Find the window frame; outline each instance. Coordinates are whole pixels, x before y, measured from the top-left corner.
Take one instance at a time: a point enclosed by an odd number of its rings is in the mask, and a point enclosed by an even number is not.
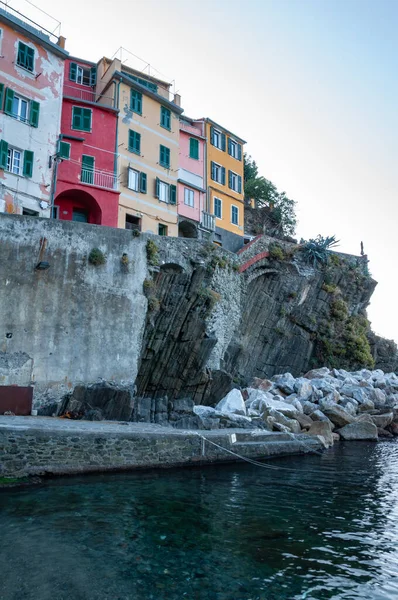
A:
[[[89,67],[84,67],[80,65],[77,65],[76,72],[76,82],[78,85],[82,85],[86,87],[92,87],[91,84],[91,68]],[[86,70],[86,81],[87,79],[87,71],[88,73],[88,83],[84,83],[85,72]],[[79,76],[81,73],[81,81],[79,81]]]
[[[215,169],[214,174],[218,173],[218,176],[212,180],[221,185],[222,185],[222,172],[223,166],[220,164],[213,161],[214,169]]]
[[[8,146],[7,153],[7,163],[5,171],[12,174],[19,176],[21,176],[23,172],[23,150],[16,148],[12,146]],[[11,169],[13,169],[14,159],[15,152],[19,153],[19,159],[18,172],[15,172]],[[9,161],[9,156],[11,156],[10,160]],[[10,169],[9,167],[9,163],[11,167]]]
[[[194,208],[194,190],[190,189],[191,188],[184,187],[184,205],[185,205],[191,208]],[[187,196],[192,198],[192,202],[187,201]]]
[[[213,199],[213,211],[215,218],[220,219],[222,219],[222,199],[218,197],[214,196]],[[220,214],[219,216],[217,215],[216,210],[216,201],[219,202]]]
[[[165,129],[169,131],[171,131],[171,110],[161,105],[160,110],[160,126]]]
[[[95,185],[95,156],[91,155],[82,154],[81,167],[81,171],[80,175],[81,179],[81,183],[91,185]],[[84,159],[85,158],[89,158],[93,159],[92,162],[92,168],[88,169],[87,167],[83,169]],[[87,173],[92,175],[92,177],[88,177],[87,174],[83,179],[83,171],[87,172]]]
[[[159,152],[159,165],[162,166],[167,169],[170,169],[170,157],[171,153],[169,148],[161,144],[160,143]],[[166,151],[167,158],[167,162],[162,161],[162,148],[164,153]]]
[[[24,97],[14,93],[12,99],[13,103],[12,112],[12,116],[18,120],[25,123],[30,123],[30,109],[31,101]],[[23,102],[26,104],[26,116],[22,117],[20,113],[22,112],[20,110]],[[14,103],[16,100],[18,103],[18,110],[16,113],[14,110]]]
[[[162,181],[163,180],[159,180],[159,193],[158,200],[162,202],[169,203],[170,195],[170,184],[167,183]],[[162,199],[161,197],[161,193],[162,185],[166,193],[166,199]]]
[[[128,150],[133,153],[137,154],[139,157],[141,154],[141,134],[133,129],[129,129],[128,138]],[[131,140],[133,137],[134,143],[134,144],[131,144]],[[136,146],[135,148],[135,143],[138,147],[138,149]],[[137,145],[136,142],[137,142],[139,143]]]
[[[29,72],[30,73],[34,74],[35,70],[35,49],[31,47],[31,46],[20,40],[18,40],[17,54],[16,63],[17,66]],[[32,58],[32,68],[30,68],[26,64],[22,64],[19,62],[20,52],[20,48],[21,44],[26,49],[30,50],[32,53],[31,60]],[[29,53],[25,51],[25,55],[29,55]]]
[[[90,133],[92,132],[93,122],[93,110],[88,108],[85,108],[77,105],[73,105],[75,106],[72,106],[72,110],[71,129],[75,131],[82,131]],[[75,109],[81,110],[82,111],[80,119],[81,119],[81,127],[74,127],[75,113]],[[89,129],[85,128],[84,127],[84,111],[88,111],[90,114],[90,127]]]
[[[194,160],[200,160],[200,147],[199,140],[193,137],[190,137],[189,140],[189,158],[190,158]],[[195,142],[196,144],[197,156],[194,156],[192,152],[192,142]]]
[[[216,148],[221,150],[222,148],[222,131],[218,129],[214,128],[213,131],[213,144]],[[217,135],[218,143],[216,143],[216,142],[216,137]]]
[[[239,226],[239,207],[235,205],[232,204],[231,207],[231,224],[238,226]],[[235,208],[236,212],[236,222],[233,220],[234,210]]]
[[[229,152],[228,152],[231,157],[237,160],[239,160],[239,144],[234,139],[230,138],[229,139],[229,149],[228,147]]]
[[[128,167],[128,186],[127,184],[128,189],[133,190],[131,191],[139,192],[140,186],[140,172],[132,167]],[[134,173],[136,177],[136,188],[130,186],[130,177],[132,173]]]
[[[137,114],[142,115],[143,96],[141,92],[138,91],[131,88],[130,93],[130,110],[133,112]],[[133,99],[133,95],[135,96]]]
[[[168,226],[163,223],[158,223],[158,235],[161,236],[167,237],[168,235]],[[164,233],[160,233],[161,226],[163,229],[164,227]]]

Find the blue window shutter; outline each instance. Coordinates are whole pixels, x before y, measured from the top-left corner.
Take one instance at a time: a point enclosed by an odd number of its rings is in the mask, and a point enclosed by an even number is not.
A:
[[[231,140],[232,139],[228,138],[228,154],[232,156],[232,145]]]
[[[14,91],[10,88],[6,88],[5,101],[5,105],[4,110],[6,114],[12,115],[13,107]]]
[[[214,145],[214,128],[215,127],[211,126],[210,131],[210,140],[212,145]]]
[[[215,172],[214,163],[215,162],[211,161],[211,178],[214,182],[215,178]]]
[[[238,193],[241,194],[242,192],[242,180],[241,176],[238,176]]]
[[[31,101],[30,106],[30,124],[34,127],[38,127],[39,117],[40,108],[40,104],[39,103],[35,101]]]
[[[23,170],[23,176],[31,178],[33,174],[33,170],[34,154],[32,151],[24,151]]]
[[[160,198],[159,197],[160,189],[159,191],[160,185],[160,181],[158,177],[156,178],[155,187],[155,194],[156,198]]]
[[[221,135],[221,150],[224,151],[226,150],[226,136],[223,132]]]
[[[94,87],[96,85],[97,69],[96,67],[91,67],[90,72],[90,86]]]
[[[92,113],[91,109],[83,109],[83,127],[84,131],[91,131],[92,121]]]
[[[0,83],[0,112],[3,108],[3,104],[4,88],[4,84],[2,83]]]
[[[174,185],[170,185],[170,193],[169,202],[170,204],[175,205],[176,203],[176,186]]]
[[[222,167],[221,170],[221,176],[222,182],[221,180],[222,185],[225,185],[226,181],[226,172],[225,167]]]
[[[232,188],[232,173],[229,169],[228,174],[228,186],[231,190]]]
[[[141,172],[139,178],[140,188],[140,192],[143,193],[147,193],[147,177],[146,173]]]
[[[0,143],[0,168],[2,169],[6,169],[7,165],[8,149],[8,144],[5,140],[1,140]]]
[[[241,161],[242,159],[242,148],[241,144],[238,144],[238,160]]]
[[[77,64],[73,62],[71,62],[70,65],[69,73],[69,77],[70,81],[76,82],[77,76]]]

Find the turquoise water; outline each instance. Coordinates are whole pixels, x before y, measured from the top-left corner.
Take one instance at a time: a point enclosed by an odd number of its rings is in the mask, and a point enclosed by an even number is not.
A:
[[[322,456],[293,457],[269,461],[270,469],[247,465],[233,465],[169,471],[65,478],[49,481],[40,487],[0,491],[0,599],[5,600],[248,600],[398,599],[398,444],[394,442],[368,443],[351,443],[339,445]]]

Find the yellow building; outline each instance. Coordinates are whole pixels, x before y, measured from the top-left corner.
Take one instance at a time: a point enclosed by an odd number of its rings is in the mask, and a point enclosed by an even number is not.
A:
[[[176,94],[171,101],[170,96],[170,84],[123,65],[120,60],[103,58],[98,64],[97,93],[105,97],[113,95],[115,99],[115,105],[119,110],[116,156],[118,161],[118,170],[120,189],[118,226],[122,228],[135,229],[160,235],[178,236],[177,197],[177,187],[179,152],[179,116],[183,111],[180,106],[180,96]]]
[[[215,215],[215,228],[214,241],[229,250],[236,251],[243,245],[244,225],[244,200],[243,177],[244,172],[243,151],[243,146],[246,142],[209,118],[199,120],[205,123],[205,128],[207,143],[206,175],[207,189],[207,202],[206,211]]]

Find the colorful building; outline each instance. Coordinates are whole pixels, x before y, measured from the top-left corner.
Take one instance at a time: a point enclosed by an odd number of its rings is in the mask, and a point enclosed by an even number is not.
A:
[[[8,6],[7,11],[0,9],[0,49],[1,61],[0,84],[0,212],[49,217],[54,177],[53,159],[56,154],[61,121],[62,93],[64,62],[68,54],[64,48],[64,38],[54,39],[51,33],[33,26],[29,20],[21,20],[21,15]]]
[[[243,178],[244,169],[243,156],[243,146],[246,142],[242,139],[210,119],[206,118],[196,121],[203,125],[207,142],[206,177],[207,196],[205,211],[215,216],[215,225],[214,242],[229,250],[236,251],[243,247],[244,224],[244,201]]]
[[[71,220],[117,227],[119,202],[119,189],[117,175],[117,154],[116,139],[118,116],[118,111],[114,106],[114,96],[102,96],[100,105],[96,91],[96,79],[97,67],[94,63],[71,57],[65,61],[65,69],[61,126],[53,216],[63,220]]]
[[[118,157],[118,169],[120,189],[118,226],[163,235],[178,236],[177,195],[177,183],[179,159],[179,116],[183,111],[180,106],[180,98],[177,94],[171,98],[170,84],[123,65],[120,60],[103,58],[98,64],[97,79],[97,93],[106,97],[112,95],[116,98],[116,106],[119,110],[117,137]]]
[[[182,116],[180,118],[179,161],[177,196],[179,227],[179,236],[193,238],[203,237],[214,230],[214,217],[205,211],[206,195],[205,169],[206,153],[206,142],[204,124]]]

